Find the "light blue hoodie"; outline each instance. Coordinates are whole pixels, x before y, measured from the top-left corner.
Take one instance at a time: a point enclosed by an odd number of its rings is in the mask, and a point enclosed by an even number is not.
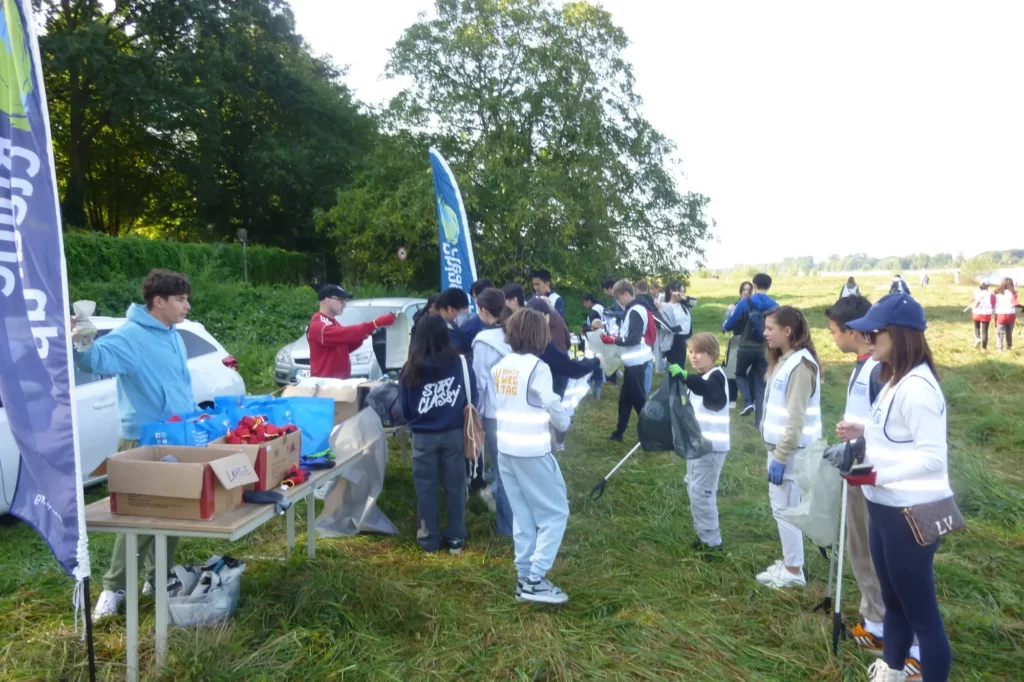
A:
[[[144,306],[132,303],[127,313],[127,323],[98,340],[84,352],[74,351],[74,363],[83,372],[117,376],[118,405],[121,417],[121,439],[139,440],[141,424],[166,420],[175,415],[184,415],[198,410],[194,399],[185,345],[175,326],[169,328],[149,314]]]

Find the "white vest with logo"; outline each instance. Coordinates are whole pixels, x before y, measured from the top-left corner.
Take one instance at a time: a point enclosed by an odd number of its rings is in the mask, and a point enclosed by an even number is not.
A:
[[[786,430],[788,414],[786,402],[789,380],[793,372],[804,359],[814,365],[816,373],[815,388],[808,402],[805,423],[798,447],[803,448],[822,438],[822,429],[820,403],[821,381],[820,370],[809,352],[805,348],[793,353],[776,371],[766,388],[764,399],[765,413],[763,417],[761,430],[764,441],[770,445],[777,445]]]
[[[1014,293],[1008,290],[1000,294],[996,294],[995,314],[1000,315],[1015,315],[1016,311],[1013,302]]]
[[[639,366],[654,360],[651,347],[644,341],[643,337],[647,330],[649,319],[648,321],[647,309],[640,304],[632,306],[627,312],[626,331],[619,336],[627,337],[632,330],[631,326],[635,323],[636,318],[633,314],[634,310],[642,320],[642,324],[639,343],[631,346],[621,346],[621,360],[626,367]]]
[[[558,311],[555,307],[556,302],[561,299],[560,295],[554,291],[550,291],[546,296],[550,303],[553,310]]]
[[[605,317],[605,310],[604,306],[598,303],[593,303],[591,310],[595,312],[599,317],[603,321]]]
[[[529,404],[529,386],[540,360],[536,356],[512,353],[503,358],[491,371],[495,387],[497,411],[497,444],[499,453],[510,456],[527,457],[541,457],[551,452],[549,424],[550,420],[547,409]]]
[[[974,294],[975,303],[973,311],[975,315],[984,316],[989,316],[993,313],[992,300],[992,296],[991,291],[979,289]]]
[[[865,462],[873,465],[878,472],[899,463],[914,451],[913,437],[908,425],[900,414],[892,410],[895,398],[906,381],[926,381],[942,399],[943,409],[945,414],[945,401],[935,376],[925,363],[914,368],[896,385],[887,384],[872,410],[871,417],[865,429],[866,454]],[[954,495],[949,484],[948,473],[944,466],[942,471],[931,473],[912,480],[906,480],[875,486],[865,486],[863,490],[866,498],[874,503],[895,507],[907,507],[943,499]]]
[[[870,419],[871,411],[870,380],[872,372],[880,364],[872,358],[868,358],[861,367],[858,374],[855,368],[848,386],[848,395],[844,420],[866,426]]]
[[[702,435],[711,442],[713,452],[727,452],[730,448],[730,425],[728,400],[722,409],[715,411],[705,408],[703,402],[703,397],[690,392],[689,397],[694,410],[695,416],[700,426]],[[721,367],[716,367],[702,375],[706,381],[715,372],[722,373],[724,379],[726,374]]]

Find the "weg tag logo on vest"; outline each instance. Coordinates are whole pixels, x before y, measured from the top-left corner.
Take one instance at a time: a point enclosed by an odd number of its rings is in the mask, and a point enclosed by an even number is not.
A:
[[[29,97],[33,91],[31,54],[25,38],[18,9],[15,0],[2,0],[3,6],[0,15],[0,38],[3,42],[0,46],[0,110],[8,115],[13,128],[24,131],[31,131],[27,113]]]

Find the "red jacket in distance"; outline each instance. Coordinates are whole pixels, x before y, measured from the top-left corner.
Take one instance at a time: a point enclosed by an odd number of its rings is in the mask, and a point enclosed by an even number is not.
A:
[[[312,317],[307,332],[310,354],[311,376],[316,377],[347,379],[351,376],[350,353],[358,349],[375,328],[372,321],[344,327],[334,319],[318,311]]]

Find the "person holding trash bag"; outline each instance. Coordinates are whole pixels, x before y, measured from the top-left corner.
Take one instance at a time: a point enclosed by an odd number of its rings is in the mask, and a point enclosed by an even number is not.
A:
[[[176,415],[190,414],[198,409],[193,394],[185,344],[175,326],[184,321],[190,310],[191,286],[187,276],[155,268],[149,273],[141,288],[145,305],[130,304],[125,324],[100,339],[74,332],[75,349],[73,356],[74,363],[82,372],[116,376],[121,425],[118,453],[138,447],[142,425],[151,422],[163,422]],[[116,539],[109,569],[103,578],[103,588],[93,613],[94,623],[116,615],[126,596],[126,564],[124,535],[119,534]],[[167,576],[155,576],[155,543],[152,535],[139,537],[138,559],[144,566],[148,577],[143,593],[148,594],[155,586],[155,579],[166,580]],[[173,566],[178,537],[167,536],[168,566]]]
[[[461,553],[466,535],[465,516],[467,472],[463,433],[465,407],[476,401],[476,382],[465,358],[452,346],[447,319],[438,314],[431,314],[421,320],[411,344],[408,359],[399,376],[399,402],[412,434],[412,471],[417,500],[417,542],[426,552],[437,552],[444,543],[452,554]],[[442,535],[440,528],[439,484],[444,488],[448,526]]]
[[[646,308],[636,300],[634,287],[628,280],[622,279],[613,286],[613,293],[618,303],[627,311],[619,337],[603,334],[602,341],[607,344],[614,344],[623,348],[621,357],[624,367],[623,385],[619,396],[618,419],[616,429],[608,440],[621,442],[633,409],[640,415],[646,401],[645,384],[645,376],[648,364],[653,362],[653,354],[650,346],[645,342],[644,338],[649,322]]]
[[[395,321],[395,313],[387,313],[367,322],[353,325],[343,326],[335,319],[345,311],[347,301],[354,296],[338,285],[329,284],[320,289],[318,294],[320,302],[319,309],[312,317],[307,330],[307,336],[310,352],[311,375],[317,377],[347,379],[351,377],[351,366],[350,353],[358,349],[369,336],[378,328],[392,325]]]
[[[866,445],[864,463],[874,468],[845,477],[850,486],[862,486],[868,510],[871,553],[885,606],[883,656],[869,667],[869,679],[874,682],[902,682],[908,678],[907,661],[916,634],[920,644],[920,669],[924,682],[944,682],[950,678],[951,650],[937,601],[932,563],[942,534],[964,528],[948,479],[946,404],[925,334],[927,324],[923,307],[907,294],[884,296],[860,319],[847,322],[846,327],[865,334],[873,359],[881,364],[880,380],[886,382],[871,411],[867,425],[844,419],[835,429],[843,441],[863,437]]]
[[[777,523],[783,550],[783,558],[755,577],[759,583],[777,589],[805,586],[803,533],[780,513],[784,510],[799,506],[802,493],[795,480],[793,461],[796,451],[820,440],[822,436],[820,403],[821,379],[818,360],[811,337],[809,325],[802,312],[792,306],[782,306],[765,314],[765,338],[768,349],[768,377],[764,400],[764,416],[761,426],[762,437],[768,448],[767,465],[770,503]]]
[[[689,373],[678,364],[672,363],[668,369],[672,381],[684,380],[689,393],[689,398],[703,437],[709,440],[712,446],[712,452],[700,458],[687,460],[686,484],[694,526],[698,539],[692,547],[698,551],[720,550],[722,544],[717,503],[717,490],[722,469],[730,448],[728,385],[724,370],[715,364],[720,352],[719,342],[714,334],[703,332],[695,335],[690,339],[689,358],[695,373]]]
[[[566,487],[557,461],[552,454],[550,427],[562,432],[568,429],[570,420],[561,400],[552,389],[551,372],[539,357],[550,342],[550,334],[543,314],[525,308],[513,314],[505,323],[506,340],[512,350],[491,370],[496,392],[498,430],[498,461],[501,478],[513,513],[513,532],[517,577],[516,600],[555,604],[564,603],[569,597],[545,577],[553,564],[562,541],[569,514]]]

